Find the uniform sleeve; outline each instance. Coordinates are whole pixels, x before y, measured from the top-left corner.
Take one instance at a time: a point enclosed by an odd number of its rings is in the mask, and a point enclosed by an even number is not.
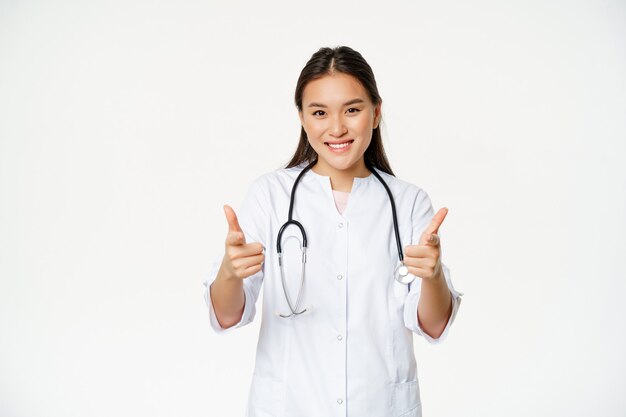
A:
[[[210,293],[210,286],[215,280],[225,252],[223,248],[221,252],[215,257],[204,280],[204,299],[209,311],[210,326],[217,334],[225,334],[253,321],[256,313],[255,305],[261,288],[265,269],[265,263],[262,264],[261,270],[243,280],[243,287],[245,302],[241,320],[236,324],[228,328],[222,328],[217,320]],[[265,235],[266,223],[269,218],[267,214],[267,205],[265,197],[262,191],[259,178],[249,188],[239,209],[235,209],[240,226],[244,233],[246,243],[259,242],[266,248]]]
[[[454,320],[460,305],[462,293],[455,290],[452,284],[450,270],[443,262],[443,247],[444,241],[441,237],[441,230],[438,234],[442,240],[441,260],[442,268],[446,282],[452,297],[452,312],[447,324],[442,334],[436,340],[429,335],[420,327],[417,317],[417,309],[421,292],[421,282],[422,278],[418,277],[410,284],[409,292],[405,300],[404,309],[404,321],[406,327],[417,334],[422,335],[429,343],[434,344],[440,343],[445,339]],[[427,193],[420,189],[417,194],[415,203],[412,212],[412,245],[418,244],[421,235],[431,221],[434,216],[434,211],[429,197]]]

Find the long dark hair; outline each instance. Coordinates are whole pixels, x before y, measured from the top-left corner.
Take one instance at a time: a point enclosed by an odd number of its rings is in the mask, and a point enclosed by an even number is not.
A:
[[[367,91],[375,107],[381,100],[372,69],[360,53],[346,46],[338,46],[334,48],[323,47],[313,54],[302,70],[298,80],[295,92],[295,103],[298,111],[302,111],[302,97],[305,86],[311,81],[336,72],[346,73],[358,79]],[[390,166],[383,146],[379,121],[378,126],[373,130],[371,142],[364,154],[365,163],[389,174],[395,176]],[[298,146],[292,158],[285,168],[290,168],[298,165],[303,162],[313,162],[318,156],[314,149],[309,144],[305,130],[302,126]]]

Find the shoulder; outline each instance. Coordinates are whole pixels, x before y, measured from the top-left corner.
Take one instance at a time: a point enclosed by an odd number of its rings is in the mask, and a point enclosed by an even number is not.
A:
[[[388,185],[392,193],[395,197],[397,206],[401,207],[400,210],[404,209],[411,213],[412,222],[419,222],[432,215],[432,203],[429,194],[421,187],[408,181],[400,179],[377,169],[377,171]]]
[[[306,165],[304,163],[297,166],[288,168],[282,167],[267,171],[255,177],[251,182],[250,187],[252,191],[267,195],[268,196],[272,194],[272,192],[285,186],[289,186],[294,183],[297,177]]]
[[[420,187],[408,181],[404,180],[380,170],[375,168],[377,172],[381,177],[388,185],[394,195],[396,195],[413,200],[415,200],[422,195],[427,195],[425,191]]]

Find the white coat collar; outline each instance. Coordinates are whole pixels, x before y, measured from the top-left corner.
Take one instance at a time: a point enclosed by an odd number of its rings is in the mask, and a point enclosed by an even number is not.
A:
[[[326,187],[331,188],[330,176],[321,175],[310,169],[304,176],[301,181],[306,182],[311,181],[315,179],[320,182]],[[376,179],[373,173],[370,173],[367,177],[354,177],[353,182],[352,191],[357,187],[364,183],[367,183],[376,180]],[[296,171],[296,177],[309,163],[305,161],[294,167]],[[380,173],[379,169],[376,171]]]

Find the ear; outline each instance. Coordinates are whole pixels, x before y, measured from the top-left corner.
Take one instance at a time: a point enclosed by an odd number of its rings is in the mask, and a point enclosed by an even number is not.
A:
[[[304,126],[303,112],[300,110],[299,109],[298,114],[300,121],[301,125]]]
[[[382,98],[376,107],[375,106],[374,113],[374,118],[373,129],[376,129],[379,125],[381,117],[382,105]]]

